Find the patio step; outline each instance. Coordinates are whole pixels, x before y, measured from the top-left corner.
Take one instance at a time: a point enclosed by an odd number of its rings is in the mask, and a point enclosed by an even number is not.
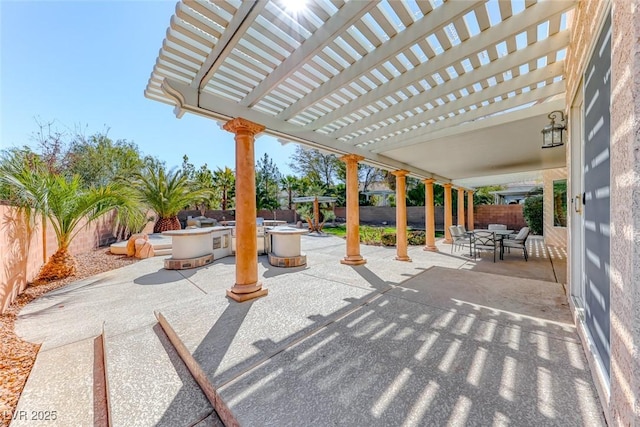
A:
[[[209,401],[189,372],[160,326],[156,323],[139,329],[112,336],[107,332],[105,342],[105,368],[108,381],[108,398],[110,410],[110,421],[112,426],[222,426]]]
[[[13,416],[12,427],[40,425],[67,426],[78,425],[107,426],[108,422],[103,356],[103,338],[99,336],[52,348],[44,348],[39,352]]]

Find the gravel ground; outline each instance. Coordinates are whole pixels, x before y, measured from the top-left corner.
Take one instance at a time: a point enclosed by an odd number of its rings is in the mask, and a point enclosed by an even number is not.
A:
[[[75,256],[77,263],[77,271],[75,275],[65,279],[53,281],[43,284],[30,284],[24,291],[0,318],[0,341],[2,345],[0,349],[0,426],[8,426],[17,403],[36,358],[40,345],[23,341],[14,332],[15,321],[21,309],[28,303],[46,293],[75,281],[103,272],[119,268],[137,262],[137,259],[124,256],[111,254],[107,248],[100,248],[91,252]]]

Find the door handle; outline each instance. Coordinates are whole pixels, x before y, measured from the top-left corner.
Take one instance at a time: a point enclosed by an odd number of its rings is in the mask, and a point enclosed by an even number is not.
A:
[[[574,206],[574,210],[576,213],[580,213],[581,212],[580,201],[580,195],[576,195],[575,198]]]

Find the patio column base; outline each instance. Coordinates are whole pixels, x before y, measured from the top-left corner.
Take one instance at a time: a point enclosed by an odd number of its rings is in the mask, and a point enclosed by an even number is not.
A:
[[[356,256],[348,256],[341,260],[339,261],[343,264],[348,265],[362,265],[366,263],[368,261],[359,255],[354,255]]]
[[[233,288],[227,290],[226,295],[230,298],[238,302],[242,302],[264,296],[268,295],[268,289],[263,289],[260,281],[255,284],[251,285],[234,285]]]
[[[435,246],[428,246],[428,245],[423,247],[423,251],[428,251],[437,252],[439,251],[437,247]]]
[[[408,256],[397,256],[396,255],[395,260],[399,261],[408,262],[412,262],[411,258]]]
[[[453,240],[451,239],[446,239],[446,237],[443,241],[443,243],[448,244],[453,244]]]

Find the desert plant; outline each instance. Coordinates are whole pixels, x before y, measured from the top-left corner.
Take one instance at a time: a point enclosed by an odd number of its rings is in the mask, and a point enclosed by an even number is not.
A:
[[[395,246],[396,244],[396,234],[394,233],[385,232],[381,234],[381,237],[380,241],[383,246]]]
[[[408,245],[425,245],[426,241],[426,235],[424,231],[418,230],[412,230],[408,232]]]
[[[156,213],[158,217],[153,229],[153,233],[159,233],[164,231],[180,229],[181,226],[177,216],[180,210],[199,200],[210,196],[210,189],[196,188],[182,170],[171,170],[167,171],[164,165],[147,165],[144,171],[134,174],[131,184],[141,201]]]
[[[381,241],[383,230],[382,228],[369,226],[360,226],[360,241],[365,244],[375,245],[379,245]]]
[[[48,218],[55,233],[58,248],[43,267],[37,280],[48,281],[67,277],[73,275],[76,269],[75,260],[69,251],[69,247],[75,236],[87,225],[104,214],[119,206],[126,210],[130,202],[122,197],[123,192],[116,186],[111,185],[95,188],[83,189],[79,175],[68,178],[52,173],[37,157],[26,157],[18,153],[5,153],[0,164],[0,180],[9,187],[13,202],[24,209],[28,215],[41,214],[44,220]]]

